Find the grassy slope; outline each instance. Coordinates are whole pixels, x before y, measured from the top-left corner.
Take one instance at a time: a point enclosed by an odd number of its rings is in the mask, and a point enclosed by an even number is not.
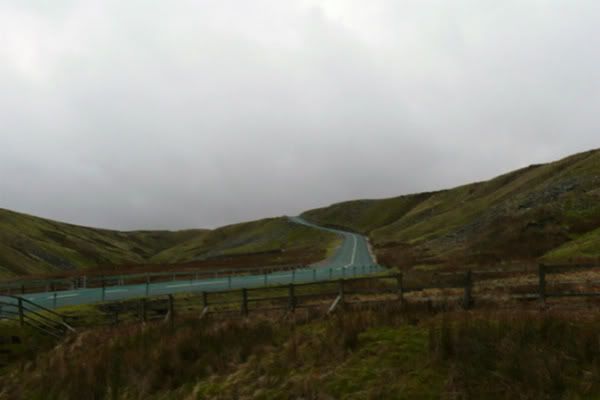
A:
[[[40,349],[35,360],[25,368],[15,363],[0,380],[0,398],[55,399],[97,398],[102,399],[287,399],[294,398],[317,399],[509,399],[591,399],[600,396],[600,365],[597,312],[587,316],[550,312],[542,314],[514,311],[500,314],[480,313],[458,313],[435,317],[389,308],[373,311],[343,313],[326,318],[262,320],[211,321],[194,318],[179,321],[173,330],[167,324],[127,325],[116,328],[99,328],[68,339],[51,350]]]
[[[303,214],[305,218],[316,221],[324,225],[339,227],[361,233],[366,234],[377,228],[387,225],[398,220],[418,204],[433,195],[427,192],[422,194],[403,196],[379,200],[358,200],[335,204],[331,206],[323,208],[308,211]]]
[[[162,231],[149,231],[121,232],[83,227],[49,220],[6,210],[0,208],[0,276],[7,276],[53,272],[98,266],[140,262],[161,250],[187,239],[204,235],[206,230],[192,230],[176,232]]]
[[[162,231],[143,231],[123,232],[76,226],[0,209],[0,278],[18,275],[53,273],[101,266],[185,262],[223,256],[265,252],[283,253],[287,250],[305,250],[313,258],[319,259],[325,257],[338,240],[335,235],[291,223],[285,218],[273,218],[228,226],[211,231],[206,230]],[[286,262],[295,262],[287,259],[299,256],[297,252],[287,257],[275,256]]]
[[[551,261],[558,261],[567,262],[570,260],[592,258],[596,259],[600,258],[600,229],[595,230],[565,243],[557,248],[552,250],[543,257],[544,260]]]
[[[201,237],[196,237],[161,252],[150,259],[154,262],[184,262],[199,259],[257,253],[271,252],[275,254],[284,253],[288,250],[304,249],[308,252],[320,252],[324,258],[328,253],[339,241],[336,235],[294,223],[283,217],[278,217],[225,226],[214,230]]]
[[[566,255],[577,255],[575,242],[570,247],[564,243],[578,240],[584,234],[600,227],[600,150],[577,154],[554,163],[532,166],[506,174],[485,182],[475,183],[439,192],[405,196],[389,199],[346,202],[307,212],[303,216],[315,222],[339,226],[368,233],[382,262],[396,265],[404,263],[439,262],[448,264],[485,263],[519,259],[533,259],[548,253],[546,258],[551,261]],[[580,239],[586,241],[586,257],[600,257],[598,241],[600,235],[591,234]],[[552,251],[562,245],[566,246],[564,251]]]

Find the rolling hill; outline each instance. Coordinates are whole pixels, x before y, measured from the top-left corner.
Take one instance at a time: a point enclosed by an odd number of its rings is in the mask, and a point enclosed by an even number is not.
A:
[[[340,240],[337,235],[294,223],[283,217],[277,217],[225,226],[208,232],[202,235],[198,235],[160,252],[152,257],[149,261],[159,263],[188,262],[192,260],[201,260],[252,254],[270,254],[275,258],[279,258],[284,262],[286,253],[302,251],[313,255],[310,259],[317,260],[325,258],[336,246]]]
[[[124,232],[90,228],[63,223],[2,209],[0,209],[0,277],[31,274],[42,274],[109,265],[140,263],[148,259],[158,252],[188,239],[204,236],[209,231],[203,230],[189,230],[176,232],[162,231],[146,231]]]
[[[349,201],[305,212],[303,217],[316,223],[345,228],[368,235],[380,262],[392,266],[414,266],[429,268],[436,266],[458,267],[467,265],[519,261],[571,262],[578,260],[597,260],[600,256],[600,150],[591,150],[551,163],[531,166],[502,175],[488,181],[470,184],[447,190],[409,195],[386,199]]]
[[[230,257],[263,253],[269,255],[273,262],[288,263],[319,260],[326,257],[329,251],[339,240],[336,235],[292,223],[283,217],[267,219],[232,225],[213,230],[200,229],[177,231],[142,231],[122,232],[78,226],[49,220],[6,210],[0,208],[0,279],[21,275],[63,273],[76,270],[114,266],[122,266],[182,263],[215,258]],[[257,262],[250,258],[247,262]]]
[[[355,200],[307,211],[301,216],[315,223],[354,231],[367,235],[381,264],[395,267],[450,268],[511,262],[566,262],[600,260],[600,150],[591,150],[552,163],[529,166],[483,182],[472,183],[451,189],[375,200]],[[290,263],[315,261],[325,258],[340,241],[336,235],[292,223],[286,217],[271,218],[231,225],[212,230],[158,231],[123,232],[77,226],[0,209],[0,277],[34,274],[44,274],[100,267],[183,263],[228,258],[238,258],[236,265],[244,265],[243,257],[260,256],[249,262]]]

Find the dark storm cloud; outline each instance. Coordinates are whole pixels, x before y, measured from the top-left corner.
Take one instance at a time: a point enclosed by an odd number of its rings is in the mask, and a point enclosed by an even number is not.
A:
[[[305,209],[351,198],[387,196],[446,187],[484,178],[535,162],[543,162],[596,146],[600,99],[599,6],[593,1],[369,1],[179,1],[108,1],[0,2],[0,206],[77,223],[124,229],[215,226],[259,217],[297,213]]]

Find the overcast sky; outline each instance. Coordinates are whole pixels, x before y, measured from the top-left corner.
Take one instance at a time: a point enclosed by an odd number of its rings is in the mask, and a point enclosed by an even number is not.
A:
[[[239,0],[189,1],[113,0],[0,0],[0,207],[76,223],[117,229],[210,227],[263,217],[295,213],[341,200],[382,197],[443,188],[487,178],[528,164],[549,161],[600,145],[600,1],[481,0],[465,1],[337,0],[325,1]]]

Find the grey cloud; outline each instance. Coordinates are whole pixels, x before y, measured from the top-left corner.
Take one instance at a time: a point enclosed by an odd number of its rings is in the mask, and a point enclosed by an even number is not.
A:
[[[543,162],[598,145],[596,129],[599,102],[598,6],[594,2],[480,1],[327,1],[231,1],[131,2],[89,1],[23,2],[20,6],[0,1],[0,206],[77,223],[122,229],[208,227],[268,216],[297,213],[309,208],[354,198],[387,196],[446,187],[482,179],[532,163]]]

